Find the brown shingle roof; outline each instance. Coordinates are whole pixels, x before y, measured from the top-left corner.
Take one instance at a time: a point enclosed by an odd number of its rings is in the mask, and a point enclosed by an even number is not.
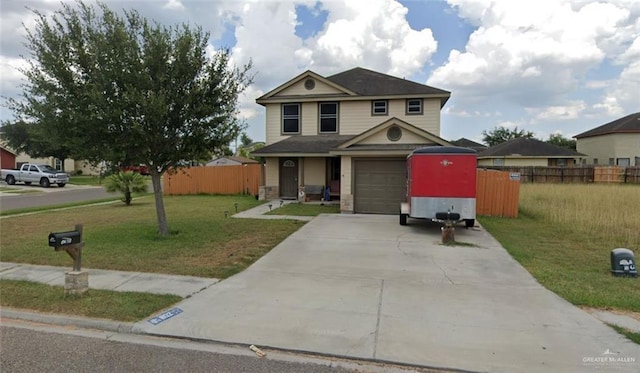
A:
[[[541,141],[537,139],[531,138],[519,137],[491,147],[479,153],[477,158],[496,157],[521,156],[526,157],[580,157],[585,155],[573,150],[561,147]]]
[[[460,139],[453,141],[451,141],[452,144],[456,146],[470,148],[476,150],[478,153],[488,148],[487,146],[473,141],[465,138],[460,138]]]
[[[292,136],[270,145],[268,145],[252,153],[252,155],[259,156],[281,153],[300,153],[323,154],[328,154],[330,150],[347,141],[354,137],[353,135],[340,135],[330,134],[328,135],[302,136]]]
[[[361,95],[368,96],[377,96],[400,95],[414,94],[418,95],[429,94],[449,95],[450,92],[404,79],[399,78],[359,67],[327,77],[326,79],[345,87]]]
[[[637,112],[618,119],[582,133],[574,136],[575,139],[581,138],[601,135],[615,133],[640,133],[640,112]]]

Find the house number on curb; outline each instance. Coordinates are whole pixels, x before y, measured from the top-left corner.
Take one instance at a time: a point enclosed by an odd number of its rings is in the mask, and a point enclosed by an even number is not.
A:
[[[162,314],[158,316],[152,318],[147,321],[153,325],[157,325],[183,312],[183,310],[179,308],[173,308]]]

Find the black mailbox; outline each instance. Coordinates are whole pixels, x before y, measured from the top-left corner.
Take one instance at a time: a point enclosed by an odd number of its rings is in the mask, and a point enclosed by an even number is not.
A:
[[[637,277],[638,273],[634,257],[634,253],[630,250],[625,248],[618,248],[611,251],[611,271],[614,276]]]
[[[49,242],[49,246],[57,248],[81,243],[82,239],[82,234],[78,231],[70,231],[66,232],[50,233],[48,237]]]

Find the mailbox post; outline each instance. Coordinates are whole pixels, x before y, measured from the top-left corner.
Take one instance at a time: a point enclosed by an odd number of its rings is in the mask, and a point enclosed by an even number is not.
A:
[[[83,229],[83,224],[77,224],[73,231],[50,233],[48,237],[48,242],[50,247],[54,247],[55,252],[64,250],[74,261],[73,270],[65,273],[65,294],[82,294],[88,290],[88,272],[81,270],[82,247],[85,245],[82,237]]]

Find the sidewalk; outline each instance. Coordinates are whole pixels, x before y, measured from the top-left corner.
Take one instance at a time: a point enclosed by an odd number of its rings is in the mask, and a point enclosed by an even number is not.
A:
[[[129,272],[93,269],[83,269],[89,272],[89,287],[93,289],[100,289],[127,292],[143,292],[159,294],[171,294],[183,297],[189,297],[217,283],[218,279],[136,272]],[[65,272],[72,270],[72,267],[59,267],[0,262],[0,279],[7,280],[20,280],[44,283],[48,285],[63,286],[65,281]]]

